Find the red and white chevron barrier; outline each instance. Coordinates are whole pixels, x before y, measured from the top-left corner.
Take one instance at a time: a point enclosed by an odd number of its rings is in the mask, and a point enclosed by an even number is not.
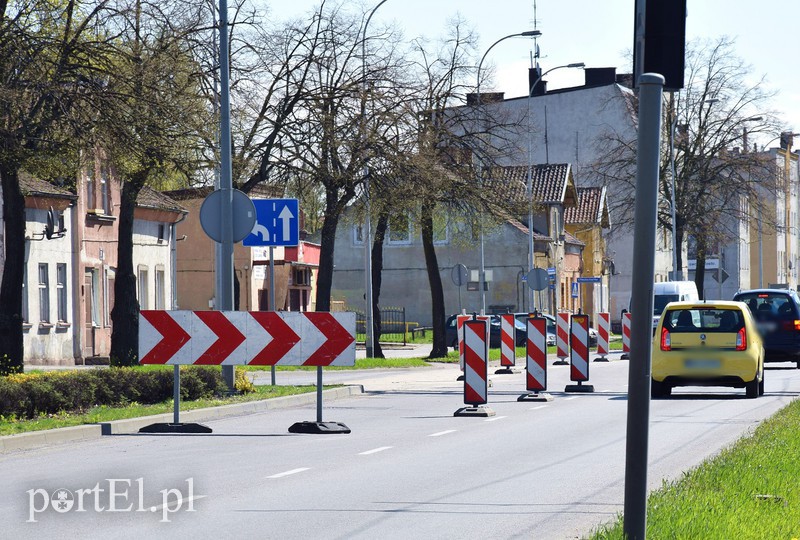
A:
[[[515,316],[511,314],[500,315],[501,323],[501,357],[500,362],[501,366],[508,368],[515,366],[516,362],[516,337]]]
[[[610,313],[602,313],[598,313],[597,338],[597,354],[600,356],[593,361],[607,362],[608,360],[607,356],[610,351],[609,341],[610,329]]]
[[[623,353],[622,358],[626,359],[629,358],[631,338],[631,312],[627,312],[622,314],[622,347]]]
[[[472,319],[473,315],[457,315],[456,321],[457,323],[457,334],[459,353],[459,366],[461,371],[464,371],[464,341],[463,324],[467,321]],[[478,315],[476,320],[488,321],[489,317],[482,315]],[[489,341],[489,328],[487,323],[487,345]]]
[[[556,346],[557,350],[556,354],[559,359],[553,364],[558,365],[567,365],[566,359],[569,355],[570,316],[569,312],[558,312],[556,318],[557,327],[556,334]]]
[[[256,365],[352,366],[355,362],[355,312],[303,312],[177,311],[142,310],[139,317],[139,364]]]
[[[470,320],[465,322],[463,326],[464,334],[465,371],[464,390],[464,403],[469,405],[476,406],[487,403],[488,391],[488,351],[487,332],[488,320]]]
[[[571,346],[570,365],[570,380],[578,382],[578,385],[568,385],[564,391],[593,392],[593,386],[581,384],[589,379],[589,349],[588,345],[589,341],[589,328],[588,315],[582,314],[577,314],[572,316],[570,342]]]

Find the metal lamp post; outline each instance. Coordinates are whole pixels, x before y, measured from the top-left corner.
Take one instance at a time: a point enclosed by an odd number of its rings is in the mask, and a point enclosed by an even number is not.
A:
[[[515,37],[536,37],[541,35],[541,32],[537,30],[532,30],[507,35],[499,39],[490,45],[481,58],[477,68],[476,95],[476,110],[480,112],[481,100],[480,94],[481,72],[481,68],[484,61],[489,52],[498,44],[507,39]],[[482,218],[479,223],[480,231],[480,259],[479,282],[481,297],[481,310],[484,315],[486,313],[485,274],[484,239]],[[478,155],[477,166],[477,171],[478,181],[482,186],[482,165],[480,157]],[[478,114],[478,123],[480,123],[480,117]]]
[[[549,73],[556,70],[564,68],[585,68],[584,62],[577,62],[554,67],[542,73],[533,83],[530,87],[527,98],[528,150],[528,164],[526,190],[528,210],[528,271],[531,272],[534,267],[534,248],[533,225],[532,190],[532,130],[531,121],[532,115],[531,108],[532,96],[535,89],[539,82]],[[533,310],[534,294],[533,289],[529,287],[528,290],[529,300],[528,304],[530,312]]]
[[[365,221],[363,235],[364,246],[365,290],[365,341],[366,357],[374,357],[374,349],[373,315],[372,296],[371,238],[370,189],[369,168],[365,159],[363,171],[365,207]],[[368,88],[366,80],[366,49],[365,44],[368,25],[373,15],[387,0],[381,0],[370,12],[364,24],[362,39],[362,76],[364,80],[364,88],[365,96],[362,105],[361,117],[363,143],[366,143],[366,92]]]

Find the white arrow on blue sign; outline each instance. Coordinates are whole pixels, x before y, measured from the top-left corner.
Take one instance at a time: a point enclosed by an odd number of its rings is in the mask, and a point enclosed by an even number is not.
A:
[[[245,246],[297,246],[299,242],[299,204],[297,199],[253,199],[256,211],[256,222],[251,232],[241,243]]]

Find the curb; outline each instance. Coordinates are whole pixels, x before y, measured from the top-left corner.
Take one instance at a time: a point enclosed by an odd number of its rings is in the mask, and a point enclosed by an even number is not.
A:
[[[158,415],[141,417],[87,425],[53,429],[5,436],[0,436],[0,454],[13,451],[29,449],[41,446],[86,440],[98,439],[105,435],[112,435],[137,433],[140,428],[153,423],[162,422],[170,422],[174,419],[172,412]],[[316,392],[295,395],[186,411],[181,411],[180,418],[182,422],[205,422],[224,418],[312,404],[316,403]],[[363,385],[350,385],[323,391],[324,401],[340,399],[365,393]]]

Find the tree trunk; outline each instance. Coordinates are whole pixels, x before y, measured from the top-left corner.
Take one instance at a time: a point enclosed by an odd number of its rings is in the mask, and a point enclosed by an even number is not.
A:
[[[433,240],[433,205],[423,202],[421,223],[423,248],[431,293],[432,313],[433,347],[428,358],[443,358],[447,356],[447,347],[445,337],[445,327],[446,317],[443,287]]]
[[[705,272],[707,247],[704,240],[702,239],[702,235],[698,235],[697,246],[697,254],[695,276],[695,283],[701,300],[705,300],[704,282],[705,284]]]
[[[340,215],[329,202],[326,205],[323,226],[321,232],[320,260],[318,269],[317,284],[316,311],[329,312],[331,305],[331,296],[334,258],[335,236]]]
[[[384,210],[380,213],[375,232],[371,255],[372,263],[371,267],[372,275],[372,285],[373,341],[373,354],[375,358],[385,358],[380,345],[380,338],[382,330],[381,317],[379,305],[379,300],[382,281],[383,257],[383,245],[386,231],[388,227],[388,212]]]
[[[23,372],[24,363],[24,353],[22,323],[22,307],[23,289],[23,277],[25,269],[25,205],[19,182],[19,170],[15,165],[3,164],[0,167],[0,184],[2,188],[5,256],[0,287],[0,337],[0,375]]]
[[[122,366],[129,366],[138,364],[139,305],[136,289],[136,278],[133,262],[133,231],[135,202],[149,172],[140,172],[135,177],[123,182],[121,198],[118,231],[118,258],[114,288],[115,300],[111,314],[112,324],[112,332],[110,356],[111,365]]]

